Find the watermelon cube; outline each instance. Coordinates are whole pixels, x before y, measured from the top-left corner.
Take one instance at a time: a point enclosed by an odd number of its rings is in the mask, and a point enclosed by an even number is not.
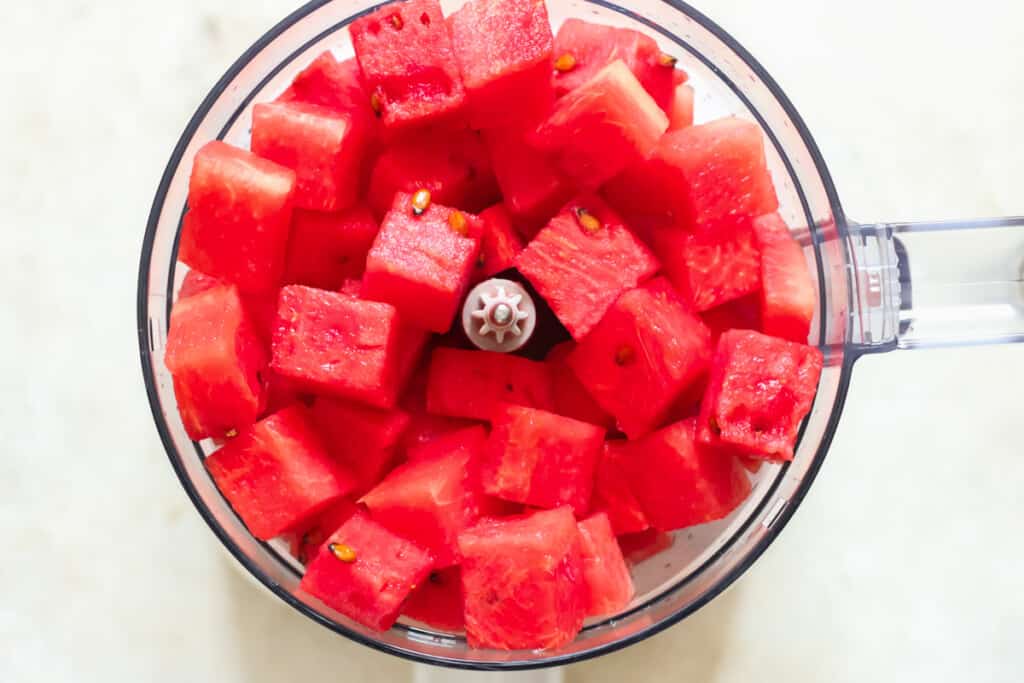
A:
[[[566,507],[553,510],[535,512],[524,517],[499,520],[486,520],[459,535],[458,544],[463,559],[462,570],[466,635],[470,646],[507,650],[557,648],[570,643],[581,629],[587,607],[588,593],[584,580],[579,534],[572,512]]]
[[[695,93],[693,87],[684,83],[675,87],[672,102],[668,112],[669,114],[669,130],[677,130],[694,125],[694,111]]]
[[[359,189],[364,154],[368,141],[368,133],[357,116],[298,101],[287,103],[263,103],[254,105],[251,146],[253,153],[296,171],[295,207],[328,212],[346,209],[355,203]]]
[[[295,173],[289,169],[217,140],[202,147],[195,156],[189,187],[188,208],[181,230],[178,258],[192,268],[237,285],[242,291],[265,292],[279,286],[282,277],[296,182]]]
[[[627,484],[636,497],[652,527],[663,532],[713,521],[726,516],[744,500],[750,491],[750,485],[744,470],[736,458],[704,446],[696,441],[695,420],[687,420],[672,425],[638,440],[609,442],[606,456],[624,473]]]
[[[473,128],[482,129],[506,126],[512,123],[541,116],[549,110],[553,99],[551,76],[552,33],[544,0],[469,0],[448,18],[454,52],[459,63],[468,102],[469,120]]]
[[[269,349],[271,338],[271,330],[276,313],[278,289],[267,292],[252,293],[240,292],[242,302],[252,324],[251,327],[265,347]],[[229,285],[226,281],[215,278],[195,270],[189,270],[183,280],[178,293],[178,299],[184,299],[203,292],[218,286]]]
[[[749,224],[740,224],[728,231],[710,234],[684,232],[676,228],[657,229],[654,235],[655,252],[661,260],[666,274],[689,307],[699,313],[758,291],[761,285],[761,269],[760,256]]]
[[[363,290],[363,297],[393,304],[414,327],[440,333],[446,332],[450,327],[469,284],[479,251],[479,240],[460,234],[453,216],[461,215],[467,224],[463,229],[467,235],[469,218],[455,210],[433,202],[420,216],[412,205],[413,196],[398,192],[368,255]]]
[[[553,406],[552,412],[578,420],[610,429],[615,427],[615,419],[597,403],[587,390],[580,382],[567,362],[568,357],[577,346],[572,342],[565,342],[554,347],[549,353],[545,361],[549,366],[552,378]]]
[[[603,408],[616,417],[619,427],[631,438],[638,438],[658,427],[678,397],[707,370],[712,354],[709,330],[696,316],[688,312],[671,287],[662,277],[621,296],[590,335],[579,343],[567,361],[580,381]]]
[[[317,556],[320,549],[331,535],[354,514],[358,509],[357,505],[348,498],[342,498],[327,507],[300,527],[296,531],[285,534],[284,538],[288,541],[290,552],[301,563],[305,565]]]
[[[356,57],[361,69],[364,84],[371,94],[371,104],[387,128],[394,128],[451,119],[461,113],[465,104],[465,92],[451,43],[449,31],[437,0],[409,0],[401,3],[388,3],[369,14],[355,20],[349,27]]]
[[[551,156],[531,148],[526,142],[526,133],[518,128],[486,130],[483,134],[497,181],[507,207],[514,216],[524,235],[531,238],[572,196],[573,188],[556,168],[555,161]]]
[[[182,300],[216,287],[228,284],[223,281],[193,269],[187,272],[178,291],[178,298]]]
[[[642,532],[623,535],[618,537],[620,547],[627,564],[631,566],[636,566],[670,548],[674,545],[675,535],[651,528]]]
[[[261,375],[265,371],[269,359],[236,286],[221,284],[186,298],[179,298],[172,309],[165,354],[165,363],[173,378],[174,389],[182,421],[191,439],[198,440],[209,437],[220,438],[250,425],[257,419],[266,402],[266,391]]]
[[[334,532],[308,567],[300,585],[301,589],[333,609],[369,628],[385,632],[393,625],[410,593],[427,579],[433,567],[433,559],[430,554],[413,543],[396,535],[361,512],[356,512]]]
[[[272,346],[272,369],[306,391],[359,401],[379,407],[394,407],[402,380],[402,355],[409,352],[401,341],[405,332],[396,310],[388,304],[356,300],[346,295],[291,284],[281,290]]]
[[[375,116],[370,104],[370,96],[363,84],[361,72],[357,61],[353,58],[339,62],[330,51],[325,51],[312,61],[303,71],[298,74],[289,88],[277,101],[282,102],[298,101],[320,106],[337,111],[350,113],[360,118],[360,123],[373,133],[377,125]]]
[[[748,455],[770,460],[785,461],[792,460],[800,424],[811,408],[823,365],[823,358],[819,349],[750,331],[735,330],[724,333],[719,340],[711,370],[708,390],[703,399],[700,416],[700,438],[703,443],[725,445]]]
[[[297,405],[285,409],[247,428],[206,459],[205,465],[218,488],[255,537],[266,540],[295,529],[350,492],[355,484],[353,478],[329,457],[304,408]]]
[[[365,266],[366,257],[380,227],[369,209],[361,205],[357,205],[347,210],[336,213],[330,213],[296,210],[293,216],[284,279],[285,284],[301,284],[317,288],[337,291],[347,280],[361,277]]]
[[[376,215],[383,216],[392,206],[397,192],[413,193],[421,189],[429,190],[433,202],[476,213],[499,200],[500,194],[487,150],[477,133],[467,130],[456,131],[418,130],[393,139],[376,160],[371,170],[368,200]]]
[[[662,52],[653,38],[634,30],[601,25],[570,17],[561,26],[555,39],[554,55],[563,67],[571,64],[571,68],[557,68],[554,73],[554,84],[556,95],[560,97],[584,85],[603,69],[617,59],[621,59],[656,103],[667,113],[670,109],[674,84],[675,60]]]
[[[456,632],[464,629],[462,582],[461,569],[457,566],[432,571],[425,582],[411,593],[402,609],[402,613],[406,616],[441,631]]]
[[[473,285],[514,267],[516,258],[523,248],[523,242],[513,227],[511,217],[503,204],[497,204],[480,213],[479,234],[475,235],[480,241],[480,251],[472,279]]]
[[[796,342],[806,343],[817,300],[815,289],[802,248],[792,236],[787,225],[776,212],[754,219],[753,228],[757,243],[761,251],[761,305],[763,333]]]
[[[578,523],[578,528],[580,533],[584,580],[588,590],[588,616],[609,616],[619,613],[628,606],[634,595],[634,586],[629,571],[607,515],[603,513],[598,513]]]
[[[537,128],[531,139],[535,146],[551,153],[562,172],[576,185],[585,189],[595,189],[627,167],[648,157],[654,150],[668,126],[668,119],[622,60],[617,60],[599,71],[594,77],[559,100],[550,117]]]
[[[481,428],[463,433],[465,440],[460,444],[452,444],[449,436],[446,450],[435,449],[435,453],[413,459],[395,469],[359,500],[369,509],[373,519],[398,534],[414,541],[431,552],[435,559],[437,569],[458,564],[456,540],[459,533],[476,523],[487,505],[480,478],[480,461],[485,442]]]
[[[312,404],[311,413],[313,421],[323,438],[324,444],[331,456],[353,474],[356,481],[355,492],[360,493],[367,491],[381,480],[395,460],[398,445],[410,420],[409,415],[401,410],[375,408],[348,401],[320,397]]]
[[[638,501],[627,483],[625,475],[613,459],[607,457],[607,445],[598,462],[591,507],[593,512],[604,512],[607,516],[615,535],[638,533],[650,529],[650,524]]]
[[[657,259],[631,232],[616,213],[596,196],[583,196],[569,203],[527,246],[517,259],[517,267],[548,303],[557,317],[576,340],[583,339],[601,319],[620,294],[653,275],[660,268]]]
[[[488,421],[502,402],[546,409],[552,408],[551,377],[545,364],[502,353],[444,348],[438,348],[433,351],[428,377],[427,396],[427,409],[431,414]]]
[[[717,345],[718,340],[723,333],[731,329],[759,330],[761,326],[761,313],[760,292],[739,298],[700,313],[700,317],[711,331],[713,344]]]
[[[487,429],[481,425],[473,425],[443,432],[428,441],[421,442],[414,445],[408,450],[406,456],[408,461],[417,462],[441,458],[456,452],[467,454],[472,460],[477,460],[485,445],[488,437]]]
[[[553,508],[567,505],[580,517],[589,509],[597,462],[602,450],[605,432],[603,428],[537,409],[506,404],[496,410],[491,434],[485,454],[482,476],[485,492],[499,498],[536,507]]]
[[[424,412],[411,413],[409,425],[405,431],[400,443],[399,450],[405,453],[407,459],[415,459],[420,452],[420,447],[443,438],[451,433],[477,426],[473,421],[428,414]]]

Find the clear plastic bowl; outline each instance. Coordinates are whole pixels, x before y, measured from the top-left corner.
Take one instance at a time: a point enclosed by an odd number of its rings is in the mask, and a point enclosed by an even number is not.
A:
[[[816,278],[820,303],[810,340],[826,351],[826,365],[812,410],[804,426],[793,463],[766,466],[755,476],[753,493],[740,509],[723,521],[676,532],[673,546],[633,568],[637,595],[629,609],[613,618],[591,621],[573,643],[557,651],[504,652],[470,649],[460,635],[438,632],[404,619],[387,633],[372,632],[298,590],[302,570],[281,545],[255,540],[219,493],[202,465],[213,444],[193,442],[187,437],[177,413],[171,379],[162,362],[171,303],[186,270],[176,264],[177,240],[193,156],[208,140],[219,139],[247,147],[252,104],[276,97],[299,71],[323,50],[332,49],[342,58],[352,55],[346,24],[375,6],[363,0],[311,2],[276,26],[234,64],[201,105],[175,148],[156,195],[143,244],[138,290],[139,339],[144,377],[156,425],[173,467],[196,508],[230,552],[257,579],[295,609],[336,632],[382,651],[428,663],[476,669],[512,669],[564,664],[623,648],[680,621],[720,593],[749,568],[780,532],[802,500],[826,454],[843,405],[855,353],[850,345],[857,282],[850,274],[849,230],[827,171],[813,140],[789,101],[756,61],[722,30],[692,8],[678,2],[638,0],[625,7],[600,0],[547,0],[554,25],[571,16],[640,30],[654,37],[689,73],[697,93],[696,112],[699,121],[732,114],[759,122],[764,131],[770,167],[778,190],[782,215],[791,226],[807,226],[797,233]],[[443,3],[448,13],[460,3]]]

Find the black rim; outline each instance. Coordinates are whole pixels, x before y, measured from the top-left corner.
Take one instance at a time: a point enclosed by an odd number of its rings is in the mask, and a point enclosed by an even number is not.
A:
[[[418,662],[455,668],[478,670],[514,670],[562,666],[613,652],[639,642],[672,626],[710,602],[748,570],[787,525],[815,479],[828,451],[844,406],[856,354],[848,347],[844,353],[836,396],[819,448],[800,483],[767,534],[747,554],[743,559],[698,599],[672,615],[626,638],[594,647],[584,652],[553,656],[541,661],[479,662],[418,654],[367,637],[325,617],[297,599],[260,570],[232,540],[202,500],[182,464],[174,455],[176,449],[161,410],[154,377],[150,371],[151,357],[148,299],[146,295],[152,248],[162,207],[176,169],[199,125],[229,84],[252,59],[290,26],[332,0],[312,0],[277,24],[242,55],[215,85],[190,120],[176,146],[163,175],[153,202],[142,247],[137,287],[137,330],[143,376],[154,421],[168,457],[185,491],[211,530],[245,569],[282,600],[307,617],[348,638],[382,652]],[[846,219],[830,175],[818,148],[804,122],[786,95],[755,58],[712,20],[680,0],[661,0],[694,20],[739,56],[766,86],[784,110],[810,154],[823,184],[840,236],[845,232]],[[678,44],[707,66],[735,92],[761,124],[779,153],[790,175],[795,177],[791,163],[758,111],[724,74],[685,41],[629,10],[604,0],[589,0],[640,22]],[[784,476],[786,465],[749,519],[705,564],[715,561],[757,519]],[[630,612],[636,612],[686,583],[685,579]],[[819,249],[815,249],[819,282],[825,281]],[[814,223],[802,191],[798,191],[809,225]],[[174,264],[172,259],[169,287],[173,287]],[[825,318],[822,314],[821,339],[824,335]],[[338,29],[336,25],[313,40]],[[815,241],[821,241],[817,231],[811,231]],[[168,311],[172,300],[169,290],[167,299]]]

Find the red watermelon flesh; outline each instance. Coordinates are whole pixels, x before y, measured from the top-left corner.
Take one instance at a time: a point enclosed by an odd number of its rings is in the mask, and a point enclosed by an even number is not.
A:
[[[761,267],[760,256],[749,224],[737,225],[727,233],[705,234],[684,232],[675,228],[659,229],[654,234],[655,251],[662,262],[666,276],[671,280],[688,306],[697,311],[705,311],[758,291],[761,285]]]
[[[647,530],[650,526],[641,506],[627,484],[625,475],[613,459],[607,457],[607,446],[599,459],[597,467],[591,508],[593,512],[604,512],[607,516],[615,535],[630,534]]]
[[[177,301],[172,310],[165,354],[165,364],[172,375],[175,393],[181,418],[190,438],[198,440],[208,437],[221,437],[251,425],[262,411],[266,401],[266,390],[261,374],[265,372],[268,360],[267,354],[237,288],[232,285],[217,285],[210,289]]]
[[[347,401],[318,397],[314,403],[311,410],[313,420],[322,437],[329,454],[355,476],[356,483],[355,492],[360,493],[367,491],[381,480],[395,460],[397,447],[410,421],[409,415],[401,410],[375,408]]]
[[[610,429],[615,427],[615,418],[601,408],[578,379],[566,361],[576,345],[572,342],[565,342],[553,348],[544,361],[549,365],[552,378],[552,387],[554,407],[552,412],[578,420]]]
[[[396,533],[410,539],[430,551],[435,558],[437,569],[458,564],[456,541],[458,534],[478,521],[486,504],[480,478],[480,460],[484,442],[475,432],[466,435],[466,441],[455,448],[435,455],[413,459],[395,469],[359,500],[366,505],[374,519]]]
[[[809,335],[817,298],[803,250],[791,234],[787,225],[777,213],[761,216],[753,222],[754,233],[761,252],[761,276],[762,282],[761,301],[763,333],[796,342],[806,343]]]
[[[700,317],[711,331],[713,344],[717,345],[717,341],[723,333],[731,329],[759,330],[761,326],[761,306],[759,293],[754,293],[731,301],[700,313]]]
[[[436,348],[433,353],[428,377],[427,398],[427,412],[439,415],[489,421],[500,403],[512,403],[549,410],[553,405],[551,390],[551,377],[545,364],[502,353],[444,348]]]
[[[402,610],[405,616],[442,631],[455,632],[463,630],[464,626],[462,583],[461,569],[457,566],[445,569],[432,571],[425,582],[411,593]]]
[[[340,211],[353,205],[357,199],[364,157],[369,138],[360,118],[351,114],[299,102],[285,103],[262,103],[254,106],[251,145],[253,153],[296,171],[295,207],[320,211]]]
[[[310,424],[306,409],[300,406],[291,406],[247,428],[206,459],[205,465],[218,488],[255,537],[266,540],[295,529],[350,492],[355,484],[352,477],[329,457],[318,435]]]
[[[295,173],[289,169],[218,141],[206,144],[196,155],[189,184],[188,212],[182,224],[178,258],[192,268],[237,285],[242,291],[265,292],[279,286],[283,270],[296,182]]]
[[[397,400],[404,354],[410,352],[403,343],[404,328],[396,310],[388,304],[355,300],[346,295],[292,284],[281,289],[273,338],[272,369],[305,391],[364,402],[379,407],[392,408]]]
[[[370,96],[363,84],[358,62],[353,58],[339,62],[330,51],[325,51],[312,61],[308,67],[298,74],[289,88],[278,100],[283,102],[298,101],[316,105],[343,112],[349,112],[359,116],[371,131],[378,125],[370,104]]]
[[[269,349],[273,322],[276,315],[277,298],[278,290],[272,290],[271,292],[253,293],[240,292],[241,298],[252,325],[252,329],[265,347]],[[228,283],[195,270],[189,270],[183,280],[178,293],[178,299],[185,299],[218,286],[228,285]]]
[[[223,281],[205,274],[193,269],[188,271],[183,280],[178,293],[178,299],[184,299],[190,297],[226,283]]]
[[[428,444],[451,433],[477,426],[473,421],[427,414],[422,412],[412,413],[410,423],[403,436],[400,447],[406,454],[407,459],[421,446]]]
[[[811,408],[823,365],[823,358],[819,349],[750,331],[728,331],[721,336],[712,365],[708,390],[702,403],[700,418],[700,438],[705,443],[720,443],[749,455],[771,460],[787,461],[792,459],[800,424]]]
[[[607,456],[621,469],[653,528],[668,531],[717,520],[727,515],[746,498],[751,488],[745,472],[736,459],[698,444],[695,435],[695,421],[687,419],[635,441],[609,442]]]
[[[552,508],[567,505],[580,517],[589,509],[598,458],[601,453],[605,432],[603,428],[541,410],[507,404],[495,411],[492,431],[485,453],[482,477],[485,491],[492,496],[536,507]]]
[[[361,277],[365,267],[366,257],[379,229],[378,224],[367,207],[358,205],[342,212],[330,213],[296,210],[293,216],[284,278],[285,284],[301,284],[317,288],[338,291],[347,280]]]
[[[554,159],[530,147],[526,142],[526,134],[521,130],[512,128],[486,130],[483,136],[489,151],[491,162],[506,205],[515,218],[522,234],[530,239],[572,196],[573,189],[556,167]]]
[[[370,175],[369,202],[377,216],[383,216],[392,206],[397,192],[413,193],[421,189],[429,190],[433,202],[472,212],[479,211],[499,200],[500,195],[488,152],[478,134],[469,130],[449,131],[426,129],[413,132],[394,138],[375,161]]]
[[[451,224],[452,209],[433,202],[422,215],[415,215],[410,194],[398,193],[368,256],[364,282],[363,297],[392,304],[413,327],[443,334],[450,328],[469,284],[479,251],[479,240],[458,233]]]
[[[465,92],[451,43],[449,31],[437,0],[410,0],[402,3],[390,3],[354,21],[349,27],[353,44],[365,85],[385,126],[391,128],[449,120],[461,114],[465,104]]]
[[[694,125],[694,107],[695,93],[692,86],[684,83],[675,87],[672,102],[669,111],[669,130],[677,130]]]
[[[591,80],[559,99],[549,119],[540,125],[531,137],[531,142],[539,149],[552,153],[557,165],[570,181],[582,188],[594,190],[629,166],[646,158],[655,150],[659,139],[668,127],[668,118],[620,59],[601,69]]]
[[[598,513],[578,523],[583,561],[583,573],[589,596],[587,616],[609,616],[619,613],[628,606],[634,595],[634,586],[629,571],[607,515],[603,513]]]
[[[671,287],[662,277],[621,296],[590,335],[579,343],[567,360],[580,381],[603,408],[616,417],[619,427],[631,438],[641,437],[659,426],[676,400],[706,371],[712,354],[710,332],[696,316],[688,312]]]
[[[300,585],[304,591],[346,616],[363,625],[383,632],[393,625],[410,593],[426,581],[433,567],[433,557],[413,543],[394,534],[361,512],[357,512],[334,532],[308,567]]]
[[[470,124],[477,129],[501,127],[545,114],[554,99],[551,77],[552,34],[544,0],[469,0],[448,18],[454,51],[458,60],[467,96]]]
[[[474,459],[478,458],[486,443],[488,435],[487,429],[480,424],[438,434],[434,439],[417,444],[409,449],[406,456],[408,461],[425,461],[440,458],[457,452],[467,454]]]
[[[472,278],[473,285],[514,267],[516,258],[523,248],[523,242],[513,227],[511,217],[503,204],[497,204],[480,213],[479,232],[480,250]]]
[[[560,97],[587,83],[603,68],[617,60],[622,60],[657,104],[666,112],[670,111],[676,70],[674,59],[663,53],[651,37],[634,30],[596,24],[570,17],[561,26],[556,37],[554,54],[556,59],[568,54],[572,56],[575,65],[567,71],[555,70],[554,81],[556,94]]]
[[[672,547],[675,540],[674,535],[651,528],[642,532],[623,535],[618,537],[620,548],[628,565],[634,566],[647,560]]]
[[[584,338],[601,319],[620,294],[653,275],[660,268],[656,258],[632,233],[619,216],[596,196],[583,196],[569,203],[527,246],[517,259],[518,269],[545,299],[561,322],[577,341]]]
[[[462,574],[467,639],[470,646],[506,650],[556,648],[569,644],[581,629],[587,605],[587,590],[584,582],[579,535],[574,517],[568,507],[536,512],[523,517],[500,520],[486,520],[459,535],[459,548],[463,557]]]
[[[329,506],[296,531],[285,535],[291,553],[301,564],[306,564],[316,557],[320,549],[331,535],[358,510],[356,504],[347,498],[343,498]]]

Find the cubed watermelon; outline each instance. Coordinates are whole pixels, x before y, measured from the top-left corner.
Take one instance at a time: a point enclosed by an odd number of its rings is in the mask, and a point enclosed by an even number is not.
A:
[[[282,102],[298,101],[321,106],[338,111],[352,113],[360,117],[371,132],[376,126],[376,118],[370,104],[370,96],[363,84],[358,62],[353,58],[339,62],[330,51],[325,51],[316,58],[302,71],[298,74],[289,88],[278,100]]]
[[[566,360],[576,346],[574,342],[565,342],[554,347],[549,353],[545,361],[549,365],[552,378],[553,412],[571,418],[610,429],[615,427],[615,419],[597,403],[588,391],[580,382]]]
[[[377,158],[370,173],[369,202],[377,216],[383,216],[392,206],[397,192],[413,193],[421,189],[429,190],[433,202],[476,213],[499,200],[500,194],[487,150],[478,134],[468,130],[453,131],[417,130],[395,138]]]
[[[465,104],[465,92],[451,43],[449,32],[438,0],[410,0],[406,2],[385,4],[373,12],[357,19],[350,26],[350,34],[366,87],[370,92],[372,106],[387,127],[392,128],[451,119],[461,113]]]
[[[319,513],[296,530],[284,535],[289,544],[290,553],[302,564],[306,564],[316,557],[320,549],[332,534],[354,514],[358,509],[357,505],[348,498],[343,498],[328,506]]]
[[[483,473],[484,490],[489,494],[502,499],[537,507],[552,508],[567,505],[580,517],[588,511],[593,488],[597,461],[601,453],[605,432],[603,428],[542,410],[514,405],[504,405],[496,410],[484,460]]]
[[[787,225],[776,212],[757,218],[753,223],[754,234],[761,252],[761,296],[762,330],[765,334],[803,343],[807,342],[817,298],[803,250],[791,234]]]
[[[544,0],[469,0],[448,18],[454,51],[459,64],[467,96],[470,124],[477,129],[495,128],[534,118],[547,112],[554,98],[551,80],[551,58],[553,38]]]
[[[697,311],[704,311],[758,291],[761,285],[761,269],[760,256],[749,224],[738,224],[730,230],[712,234],[684,232],[676,228],[655,230],[654,241],[655,252],[661,260],[666,274],[689,307]]]
[[[485,421],[490,420],[499,404],[510,403],[545,409],[552,408],[551,378],[546,365],[520,357],[501,353],[444,348],[438,348],[433,351],[428,377],[427,396],[427,408],[430,413],[452,417],[459,417]]]
[[[517,267],[547,302],[562,323],[577,341],[585,337],[601,319],[620,294],[653,275],[660,268],[657,259],[631,232],[616,213],[596,196],[583,196],[569,203],[527,246],[517,259]]]
[[[583,573],[588,592],[587,616],[609,616],[619,613],[628,606],[634,595],[634,585],[611,525],[607,514],[598,513],[578,523],[583,561]]]
[[[365,152],[368,142],[368,131],[362,125],[362,120],[351,114],[301,102],[284,103],[261,103],[254,106],[251,142],[252,153],[291,169],[296,172],[295,206],[304,209],[333,212],[348,208],[356,202]]]
[[[434,453],[423,455],[399,466],[360,499],[375,520],[396,533],[410,539],[430,551],[435,558],[437,569],[458,564],[456,540],[459,533],[476,523],[487,505],[480,478],[480,463],[485,443],[482,428],[462,433],[464,441],[454,445],[450,436],[444,445],[452,447],[442,451],[432,442]]]
[[[518,128],[487,130],[483,135],[489,152],[492,165],[506,205],[515,218],[516,225],[524,236],[530,238],[572,197],[573,189],[556,167],[553,158],[530,147],[526,142],[526,133]]]
[[[524,517],[499,520],[485,520],[475,527],[460,534],[458,541],[463,560],[462,571],[466,634],[470,646],[509,650],[549,648],[554,649],[570,643],[581,629],[587,606],[587,590],[584,582],[579,534],[574,516],[568,507],[536,512]]]
[[[731,301],[700,313],[700,317],[711,331],[713,344],[717,345],[718,340],[723,333],[731,329],[759,330],[761,326],[761,312],[760,293],[755,293]]]
[[[343,212],[331,213],[296,210],[293,216],[284,279],[285,284],[301,284],[317,288],[337,291],[347,279],[361,278],[365,265],[366,257],[378,231],[378,224],[367,207],[357,205]]]
[[[705,447],[696,441],[695,420],[686,420],[672,425],[638,440],[608,442],[606,455],[624,473],[630,489],[634,493],[651,525],[658,530],[668,531],[713,521],[726,516],[744,500],[751,490],[744,468],[734,457]]]
[[[693,87],[684,83],[675,87],[672,102],[669,111],[669,130],[679,130],[693,125],[694,121],[694,109],[695,93]]]
[[[465,214],[433,202],[419,216],[413,206],[413,195],[398,193],[368,256],[364,281],[363,296],[369,299],[387,302],[395,306],[414,327],[444,334],[450,327],[469,284],[479,251],[479,240],[467,236],[469,219]],[[461,235],[453,216],[461,216],[466,224]]]
[[[296,183],[295,173],[290,169],[215,140],[201,148],[195,157],[189,186],[188,211],[182,223],[178,258],[192,268],[238,285],[241,290],[258,292],[271,290],[279,285],[283,272]]]
[[[432,571],[425,582],[411,593],[402,609],[404,615],[433,628],[449,632],[456,632],[464,629],[462,582],[461,569],[457,566],[445,569]]]
[[[730,331],[721,335],[712,365],[708,390],[703,399],[700,417],[700,438],[705,443],[720,443],[749,455],[771,460],[792,461],[800,424],[811,408],[823,365],[823,357],[819,349],[750,331]]]
[[[252,533],[262,541],[295,529],[350,492],[355,484],[353,478],[328,455],[318,435],[310,424],[306,408],[297,405],[285,409],[247,428],[206,459],[205,465],[219,490]]]
[[[418,448],[455,432],[477,426],[473,421],[442,416],[432,415],[422,412],[411,413],[409,426],[404,432],[399,449],[406,453],[406,458],[412,459],[413,453],[418,452]]]
[[[603,408],[616,417],[620,428],[631,438],[638,438],[659,426],[678,397],[707,370],[712,354],[710,332],[696,316],[688,312],[671,287],[663,278],[657,278],[643,287],[631,290],[619,298],[591,334],[580,342],[567,361],[580,381]]]
[[[480,241],[480,251],[473,274],[472,283],[477,283],[494,276],[501,272],[514,267],[516,258],[523,248],[523,242],[513,227],[511,218],[504,204],[497,204],[480,213],[479,234],[475,235]]]
[[[592,79],[559,99],[550,118],[540,125],[531,138],[534,145],[553,154],[558,167],[574,184],[585,189],[595,189],[631,165],[650,156],[668,125],[668,118],[620,59],[601,69]]]
[[[178,299],[185,299],[213,288],[228,284],[224,281],[205,274],[197,270],[192,269],[187,272],[182,282],[178,292]]]
[[[412,591],[426,581],[433,567],[433,559],[430,554],[413,543],[396,535],[361,512],[357,512],[334,532],[308,567],[300,585],[303,590],[327,605],[364,626],[381,631],[389,629],[395,622],[405,601]]]
[[[647,530],[651,526],[642,508],[628,485],[625,475],[613,459],[607,457],[607,447],[599,459],[595,479],[591,508],[595,512],[603,512],[607,515],[615,535],[631,534]]]
[[[642,532],[623,535],[618,537],[619,544],[627,565],[635,566],[667,550],[673,546],[675,541],[675,535],[658,530],[653,527]]]
[[[278,289],[266,292],[252,293],[240,292],[242,302],[252,324],[251,327],[265,347],[269,349],[273,322],[276,315]],[[184,299],[216,287],[230,284],[225,281],[210,276],[195,270],[189,270],[183,280],[178,293],[178,299]]]
[[[397,447],[410,421],[409,414],[400,410],[375,408],[347,401],[318,397],[313,405],[311,412],[314,423],[322,435],[325,446],[332,457],[354,475],[356,482],[355,493],[364,493],[380,481],[396,459]]]
[[[488,437],[488,430],[483,425],[473,425],[440,433],[428,441],[423,441],[412,446],[407,452],[406,457],[408,461],[422,461],[440,458],[457,452],[467,454],[472,460],[478,460]]]
[[[269,359],[236,286],[221,284],[177,301],[172,310],[165,354],[165,363],[173,378],[174,389],[182,421],[190,438],[197,440],[209,437],[223,437],[254,423],[266,403],[266,390],[261,374],[265,372]]]
[[[557,60],[554,81],[557,96],[562,96],[584,85],[602,69],[617,59],[622,60],[657,104],[668,113],[670,109],[674,84],[675,60],[662,52],[653,38],[634,30],[596,24],[575,18],[569,18],[561,26],[555,39],[554,55]]]
[[[356,400],[380,407],[394,407],[402,380],[403,355],[410,351],[402,342],[406,332],[395,308],[388,304],[356,300],[346,295],[292,284],[281,290],[272,346],[272,369],[307,391]]]

